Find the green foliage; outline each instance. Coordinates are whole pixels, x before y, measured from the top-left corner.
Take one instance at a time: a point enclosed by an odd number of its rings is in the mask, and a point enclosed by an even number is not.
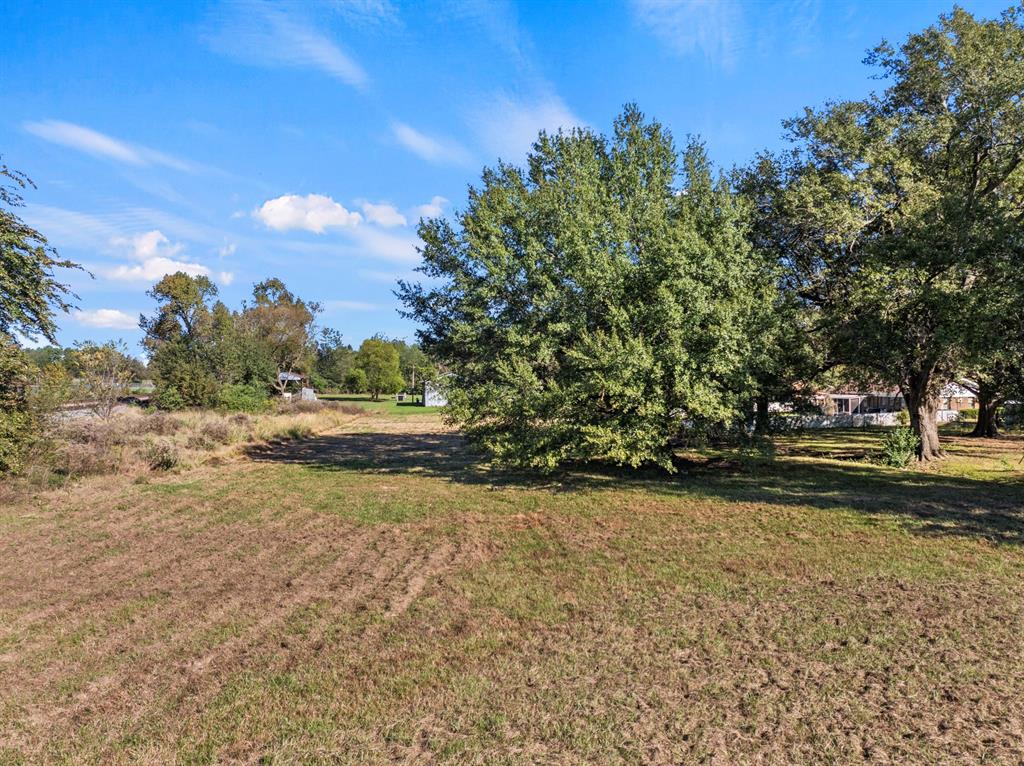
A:
[[[346,374],[343,384],[345,391],[351,393],[365,393],[368,389],[368,379],[365,371],[359,367],[355,367]]]
[[[667,130],[630,107],[617,120],[611,138],[586,130],[539,136],[525,171],[506,165],[484,171],[482,187],[472,189],[458,230],[440,218],[420,224],[425,273],[431,285],[399,284],[407,316],[424,326],[419,335],[424,351],[450,371],[449,412],[470,437],[504,461],[548,469],[570,461],[605,460],[634,466],[654,462],[671,469],[672,446],[690,424],[742,420],[751,382],[748,365],[755,317],[772,289],[746,239],[746,207],[714,173],[701,144],[691,143],[680,160]]]
[[[779,190],[772,204],[787,246],[786,263],[803,299],[821,311],[820,325],[834,357],[852,366],[871,370],[882,380],[904,389],[926,459],[940,454],[935,415],[939,390],[966,362],[978,328],[993,332],[993,299],[1021,305],[1020,222],[1024,212],[1024,99],[1024,30],[1019,7],[995,21],[980,21],[959,8],[896,48],[882,43],[868,58],[889,82],[889,88],[864,100],[833,103],[788,122],[795,149],[779,173]]]
[[[393,344],[381,338],[375,338],[364,340],[356,356],[356,366],[365,375],[365,389],[376,401],[381,394],[395,394],[406,385],[400,371],[400,359],[398,351]]]
[[[258,412],[266,409],[269,403],[266,387],[258,384],[229,384],[220,389],[217,396],[217,406],[221,409],[230,411],[251,412]]]
[[[291,293],[281,280],[272,278],[255,285],[253,291],[253,303],[245,307],[239,318],[239,322],[247,342],[257,348],[272,375],[268,383],[283,392],[289,383],[279,378],[281,373],[307,372],[312,369],[316,355],[313,332],[313,323],[321,308],[318,304],[304,301]]]
[[[147,294],[158,303],[156,315],[140,319],[140,326],[145,333],[144,344],[150,354],[150,365],[156,381],[158,405],[172,409],[179,406],[210,406],[214,401],[219,383],[217,374],[224,366],[226,349],[230,340],[222,325],[217,323],[209,303],[217,294],[216,286],[205,276],[193,276],[180,272],[162,278]],[[174,389],[174,394],[163,395],[169,389]]]
[[[173,411],[179,410],[184,408],[188,405],[186,401],[174,386],[167,386],[158,390],[157,394],[154,396],[153,401],[156,407],[162,410]]]
[[[52,342],[56,331],[54,310],[67,311],[70,307],[68,298],[73,296],[66,285],[54,278],[54,269],[81,269],[77,264],[59,258],[44,236],[26,224],[12,210],[24,205],[20,192],[33,184],[27,176],[0,163],[0,333],[7,335],[19,333],[28,337],[43,336]]]
[[[315,343],[315,371],[314,388],[321,390],[333,389],[338,390],[344,388],[346,378],[353,368],[355,361],[355,353],[350,345],[344,343],[340,332],[330,328],[324,328],[321,332]]]
[[[906,467],[915,457],[919,449],[920,439],[913,429],[901,426],[893,429],[884,436],[880,450],[880,459],[883,464],[893,467],[900,468]]]
[[[0,332],[0,474],[20,472],[32,452],[45,451],[49,441],[50,420],[70,396],[71,387],[69,375],[63,366],[51,363],[41,370],[33,365],[19,347],[8,337]]]
[[[75,382],[75,388],[78,400],[85,402],[93,413],[102,418],[109,417],[121,397],[126,396],[135,373],[137,362],[127,355],[127,347],[122,343],[109,342],[105,344],[83,343],[77,344],[73,352],[68,355]]]
[[[14,342],[0,332],[0,473],[15,473],[22,467],[24,458],[37,430],[38,423],[31,406],[28,390],[34,370]]]
[[[909,411],[905,409],[901,409],[896,415],[897,423],[901,426],[909,426],[911,420]]]
[[[967,408],[958,412],[958,419],[962,421],[977,421],[979,414],[979,410],[976,408]]]

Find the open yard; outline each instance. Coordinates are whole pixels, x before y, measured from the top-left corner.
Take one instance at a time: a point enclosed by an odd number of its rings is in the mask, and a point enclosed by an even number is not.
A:
[[[225,460],[141,479],[97,477],[31,496],[4,496],[0,523],[0,763],[334,763],[571,764],[1021,763],[1024,748],[1024,440],[950,441],[951,459],[926,471],[894,471],[863,460],[880,438],[878,431],[817,433],[780,439],[774,459],[718,455],[672,477],[658,473],[591,473],[535,480],[489,472],[433,414],[368,412],[319,437],[240,448]]]

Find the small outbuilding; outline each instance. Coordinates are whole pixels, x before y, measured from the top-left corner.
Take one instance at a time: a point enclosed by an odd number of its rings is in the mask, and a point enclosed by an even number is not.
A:
[[[439,384],[434,381],[426,381],[424,384],[423,405],[428,406],[439,407],[447,405],[447,397]]]

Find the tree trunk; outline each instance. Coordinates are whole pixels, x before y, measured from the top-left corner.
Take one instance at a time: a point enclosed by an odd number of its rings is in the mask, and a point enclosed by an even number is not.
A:
[[[919,438],[918,459],[923,462],[943,457],[939,437],[936,413],[939,406],[939,400],[933,389],[930,372],[922,372],[911,376],[904,394],[910,415],[911,426]]]
[[[999,435],[997,418],[999,402],[995,392],[991,387],[981,384],[977,390],[978,406],[978,416],[976,424],[970,436],[979,437],[994,438]]]
[[[756,400],[755,425],[755,433],[762,435],[767,435],[770,431],[769,399],[767,395],[761,393]]]

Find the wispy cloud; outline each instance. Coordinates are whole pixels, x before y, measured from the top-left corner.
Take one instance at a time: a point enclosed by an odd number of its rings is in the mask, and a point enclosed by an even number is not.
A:
[[[224,284],[230,284],[234,278],[233,273],[225,271],[219,272],[215,275],[212,270],[202,264],[177,258],[185,249],[182,243],[172,243],[160,230],[154,230],[127,237],[116,237],[112,239],[111,244],[122,249],[126,255],[139,263],[123,264],[103,270],[104,274],[112,280],[131,282],[154,282],[168,274],[183,272],[190,275],[213,277]]]
[[[262,206],[253,212],[253,216],[269,228],[279,231],[299,229],[319,234],[323,234],[327,228],[338,227],[354,227],[363,220],[359,213],[351,212],[326,195],[310,194],[305,196],[293,195],[286,195],[264,202]]]
[[[370,79],[362,66],[336,43],[295,12],[300,6],[276,5],[256,0],[227,5],[217,22],[217,29],[204,37],[213,50],[248,64],[269,67],[288,67],[319,71],[353,87],[364,88]]]
[[[472,160],[468,151],[457,143],[448,139],[435,138],[427,135],[402,122],[396,122],[391,125],[393,137],[404,147],[421,158],[430,162],[441,164],[466,165]]]
[[[186,172],[198,172],[202,166],[153,149],[121,140],[81,125],[57,120],[44,120],[35,122],[25,122],[24,129],[28,132],[52,143],[65,146],[94,156],[113,160],[120,163],[136,166],[145,166],[158,165]]]
[[[442,215],[444,206],[448,204],[449,200],[441,196],[434,196],[429,203],[423,204],[412,209],[416,216],[422,218],[434,218]]]
[[[114,329],[138,329],[138,317],[117,309],[102,308],[94,310],[76,310],[73,315],[77,322],[88,327]]]
[[[111,244],[127,249],[130,256],[139,260],[144,260],[159,256],[170,258],[178,254],[184,249],[184,245],[177,243],[171,243],[165,235],[160,230],[154,230],[128,237],[114,237]]]
[[[586,124],[571,112],[561,99],[552,94],[533,99],[516,98],[500,92],[485,102],[484,106],[470,115],[470,122],[474,127],[481,143],[494,157],[509,161],[515,161],[524,157],[542,130],[552,133],[560,129],[567,129]]]
[[[361,206],[367,221],[384,227],[407,226],[407,219],[394,206],[389,203],[376,203],[364,202]]]
[[[632,0],[632,10],[637,21],[672,51],[681,55],[702,54],[715,65],[730,70],[734,65],[742,33],[743,13],[738,0]]]

